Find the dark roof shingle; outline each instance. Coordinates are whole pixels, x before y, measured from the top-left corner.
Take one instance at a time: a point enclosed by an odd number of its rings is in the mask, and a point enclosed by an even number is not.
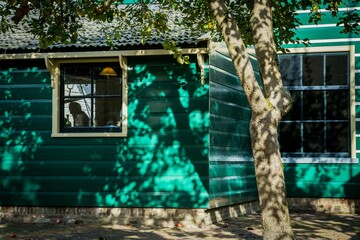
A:
[[[20,52],[49,51],[65,51],[92,49],[110,49],[110,47],[107,43],[105,35],[100,30],[104,23],[86,22],[78,32],[79,36],[76,43],[66,44],[61,43],[52,45],[45,49],[40,49],[38,39],[28,31],[24,25],[18,25],[14,27],[12,32],[0,33],[0,52]],[[139,33],[136,29],[127,29],[120,38],[113,41],[113,49],[136,48],[159,48],[164,38],[164,37],[153,36],[147,39],[145,46],[141,42],[141,37]],[[168,38],[176,41],[180,45],[197,45],[203,33],[193,34],[188,30],[184,29],[177,29],[168,32]]]

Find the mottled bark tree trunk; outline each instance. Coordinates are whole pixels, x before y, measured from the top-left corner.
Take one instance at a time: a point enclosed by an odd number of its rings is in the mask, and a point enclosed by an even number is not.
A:
[[[253,32],[255,48],[263,83],[263,91],[259,86],[257,81],[238,27],[234,19],[230,16],[228,16],[226,6],[222,0],[209,0],[213,14],[222,33],[222,37],[226,44],[231,57],[252,111],[252,117],[250,125],[250,130],[259,198],[262,219],[263,231],[263,239],[268,240],[295,239],[291,226],[286,196],[284,175],[277,137],[277,131],[279,122],[282,116],[290,110],[292,103],[290,94],[283,86],[277,60],[277,56],[273,33],[272,22],[272,12],[269,0],[255,0],[251,20],[251,25]]]

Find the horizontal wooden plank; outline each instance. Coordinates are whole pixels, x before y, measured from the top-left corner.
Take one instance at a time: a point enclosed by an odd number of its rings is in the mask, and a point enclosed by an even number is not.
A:
[[[355,85],[358,86],[360,85],[360,72],[355,72]],[[358,59],[359,63],[360,61],[360,57],[358,57],[354,59]]]
[[[355,89],[355,100],[356,102],[360,102],[360,89]]]
[[[221,84],[230,88],[243,92],[243,90],[239,80],[237,76],[229,73],[223,70],[215,69],[210,67],[209,72],[210,79],[210,83],[216,83]]]
[[[3,132],[4,137],[6,133],[6,138],[0,138],[0,146],[6,144],[4,143],[11,139],[14,141],[21,136],[31,135],[33,139],[40,138],[42,146],[47,145],[85,145],[89,146],[98,145],[116,145],[118,148],[122,146],[137,146],[136,142],[141,146],[148,142],[152,139],[151,144],[156,144],[165,146],[174,145],[193,145],[199,143],[201,137],[203,144],[207,144],[207,139],[202,139],[208,132],[203,130],[203,135],[190,129],[168,129],[164,128],[154,129],[140,133],[141,129],[128,129],[128,133],[127,137],[121,138],[98,137],[96,138],[79,138],[73,137],[65,138],[51,137],[51,130],[40,131],[28,130],[24,129],[14,130],[13,128],[7,132]],[[142,141],[135,142],[135,139]],[[23,145],[27,141],[22,141]]]
[[[205,145],[192,145],[182,146],[176,145],[168,147],[164,146],[142,144],[141,142],[134,142],[126,147],[120,146],[111,146],[98,144],[97,146],[77,145],[66,145],[42,146],[38,147],[32,155],[27,157],[27,159],[32,159],[38,161],[57,161],[65,160],[92,161],[107,160],[112,161],[116,160],[137,161],[146,161],[155,157],[166,159],[167,157],[171,157],[180,161],[189,159],[190,160],[206,160],[208,151]],[[160,147],[162,147],[163,152],[161,151],[156,152],[156,148]],[[154,154],[158,152],[158,156]]]
[[[171,176],[186,176],[195,172],[200,176],[208,177],[208,162],[205,160],[200,161],[194,160],[186,160],[180,161],[176,158],[166,160],[165,162],[161,160],[163,159],[138,161],[123,161],[119,160],[109,161],[104,160],[84,161],[69,161],[65,160],[47,161],[25,160],[17,159],[16,161],[12,160],[3,160],[2,163],[3,168],[0,172],[5,174],[8,177],[23,177],[27,178],[32,177],[44,177],[46,176],[54,178],[58,176],[60,178],[65,176],[78,178],[81,177],[108,177],[126,177],[149,176],[153,177],[159,174],[165,174],[168,172],[172,174]],[[182,173],[179,169],[183,169]]]
[[[251,140],[249,135],[241,134],[230,133],[224,132],[210,131],[210,145],[213,146],[223,147],[230,148],[238,148],[242,151],[245,151],[251,148]]]
[[[19,101],[15,100],[4,100],[0,101],[1,108],[0,109],[0,114],[3,115],[6,113],[8,114],[17,115],[29,116],[30,115],[51,115],[52,111],[52,104],[51,100],[23,100]]]
[[[217,52],[215,52],[209,55],[209,61],[210,69],[212,65],[213,66],[222,70],[224,70],[224,72],[228,72],[236,76],[236,71],[232,62],[230,58],[229,57]],[[210,78],[210,82],[211,80],[213,78]]]
[[[47,72],[47,71],[44,58],[38,58],[40,59],[33,58],[21,59],[17,58],[19,59],[0,59],[0,71],[22,72],[26,73],[27,72]]]
[[[251,110],[246,107],[240,106],[242,105],[237,105],[220,101],[215,99],[210,98],[210,112],[211,114],[216,115],[228,117],[241,120],[247,120],[251,119],[252,114]]]
[[[348,181],[353,178],[360,174],[360,164],[284,164],[284,171],[290,175],[295,172],[297,174],[293,175],[291,179],[297,178],[295,180],[308,181],[312,181],[316,180],[323,181],[321,180],[327,181],[327,179],[323,177],[327,175],[327,178],[337,182],[343,182]]]
[[[249,108],[249,107],[246,96],[243,91],[240,91],[214,82],[211,82],[210,85],[210,95],[209,93],[210,98],[217,99],[226,102]]]
[[[190,123],[195,120],[196,115],[200,117],[195,121],[201,125],[208,124],[209,118],[207,112],[201,112],[195,110],[193,114],[185,113],[180,113],[172,112],[169,108],[169,112],[162,113],[156,112],[157,113],[150,112],[145,115],[145,114],[138,113],[134,114],[130,114],[128,124],[129,133],[138,131],[138,130],[143,128],[147,132],[156,131],[160,129],[163,131],[168,131],[178,129],[176,130],[182,131],[190,129]],[[204,133],[207,130],[203,129]]]
[[[103,192],[114,193],[118,191],[155,192],[187,192],[191,193],[200,191],[205,192],[205,187],[203,187],[200,179],[194,172],[188,173],[184,171],[184,172],[177,176],[173,175],[168,176],[159,174],[152,176],[151,174],[142,176],[124,176],[110,177],[106,176],[102,177],[96,176],[89,176],[83,177],[73,176],[63,177],[59,176],[51,177],[29,177],[25,176],[15,177],[10,176],[4,177],[0,185],[0,192],[9,191],[25,191],[34,190],[37,192],[76,192],[80,191],[87,192]],[[206,182],[206,177],[202,180]]]
[[[237,76],[233,63],[227,51],[227,49],[223,48],[218,51],[216,51],[210,54],[209,61],[210,70],[212,66],[213,66],[222,70],[225,72],[227,72]],[[249,54],[249,60],[255,73],[258,74],[259,72],[259,68],[258,63],[254,56]]]
[[[161,81],[194,82],[200,82],[200,70],[197,65],[196,61],[192,61],[190,64],[186,64],[182,65],[177,63],[178,62],[173,63],[173,61],[170,57],[170,60],[166,62],[166,60],[153,59],[150,61],[144,61],[147,59],[141,59],[136,62],[132,62],[132,60],[128,59],[128,81],[129,83],[133,82],[152,83],[156,81]]]
[[[169,162],[173,163],[179,161],[185,164],[189,161],[207,161],[208,157],[207,155],[208,149],[203,146],[190,145],[188,146],[164,146],[152,145],[148,146],[124,147],[104,146],[100,145],[96,147],[83,145],[75,146],[43,146],[31,145],[27,146],[21,145],[12,146],[2,147],[6,151],[1,158],[4,163],[3,169],[6,170],[5,166],[10,168],[25,161],[38,161],[42,162],[61,161],[83,161],[84,163],[94,161],[133,161],[139,164],[143,164],[151,160],[156,161],[161,160],[165,163]],[[9,162],[8,166],[4,164]]]
[[[256,191],[257,189],[255,175],[249,175],[247,176],[242,176],[218,178],[210,178],[209,187],[210,185],[210,192],[211,196],[216,196],[221,195],[228,192],[235,191]]]
[[[51,99],[52,90],[50,85],[44,84],[30,84],[28,85],[12,85],[12,87],[11,88],[6,86],[0,86],[0,100],[26,100],[47,99]]]
[[[255,171],[253,162],[247,163],[240,163],[236,162],[236,163],[229,162],[219,163],[215,163],[211,161],[209,164],[209,177],[212,178],[224,178],[234,176],[242,176],[240,177],[247,176],[255,176]]]
[[[209,158],[210,164],[224,163],[228,163],[228,162],[241,164],[245,162],[251,162],[252,164],[253,159],[252,154],[252,150],[250,145],[248,149],[242,149],[241,147],[233,148],[214,146],[211,145],[210,148],[209,154]]]
[[[339,17],[343,15],[346,11],[342,11],[341,8],[340,11],[338,13],[338,17],[334,17],[332,16],[330,11],[327,11],[323,9],[321,9],[322,18],[318,25],[319,26],[321,27],[321,25],[326,24],[335,24],[339,21],[338,18]],[[296,17],[298,18],[303,25],[314,25],[314,27],[315,29],[319,28],[313,23],[309,23],[309,19],[310,13],[308,12],[299,12]],[[346,6],[342,5],[344,6],[339,6],[339,8],[345,7],[346,8],[350,7],[351,6]],[[323,6],[322,8],[324,8]]]
[[[117,193],[89,192],[84,192],[80,190],[77,192],[55,192],[43,193],[26,191],[20,192],[0,192],[0,206],[39,206],[44,207],[48,206],[85,207],[157,207],[162,208],[166,207],[171,208],[208,208],[208,194],[199,192],[187,193],[189,192],[174,192],[170,193],[152,192],[143,192],[129,191],[125,192],[119,191]]]
[[[179,82],[175,81],[165,82],[156,81],[151,83],[137,82],[133,82],[128,84],[128,95],[129,99],[150,98],[166,98],[187,97],[194,97],[207,96],[209,88],[210,87],[201,85],[200,81]]]
[[[210,130],[222,131],[232,133],[230,132],[239,134],[250,135],[249,130],[249,120],[241,120],[235,119],[228,117],[219,116],[219,115],[210,114]]]
[[[334,39],[351,38],[354,36],[351,34],[343,34],[339,32],[343,29],[341,26],[337,27],[336,26],[332,27],[325,27],[323,28],[314,26],[314,28],[300,28],[295,31],[296,32],[296,36],[300,38],[300,39],[307,38],[311,40],[315,40]]]
[[[145,117],[149,113],[165,113],[171,110],[171,112],[176,113],[182,113],[187,112],[190,110],[195,110],[208,111],[208,98],[186,97],[181,97],[177,98],[159,98],[155,99],[151,98],[142,98],[141,100],[137,100],[129,99],[129,113],[133,112],[142,113]]]
[[[4,85],[25,84],[50,84],[50,73],[48,72],[38,72],[37,69],[34,69],[30,71],[18,71],[12,72],[11,70],[7,71],[1,71],[0,74],[0,85]]]
[[[174,113],[167,112],[163,113],[149,113],[146,115],[139,113],[130,114],[128,125],[128,137],[132,137],[139,134],[138,131],[142,129],[147,133],[153,132],[160,137],[167,134],[167,132],[172,132],[173,138],[180,137],[184,134],[189,134],[190,125],[194,119],[195,115],[186,113]],[[41,135],[48,143],[51,134],[52,124],[52,119],[51,115],[34,115],[30,113],[24,115],[18,115],[0,116],[0,121],[3,121],[2,128],[11,129],[11,133],[15,135],[19,134],[22,130],[34,131]],[[202,118],[197,120],[197,123],[203,122],[197,131],[206,131],[201,126],[208,124],[209,120],[205,112],[201,114]],[[91,145],[95,140],[89,140]],[[60,140],[54,140],[61,144]],[[164,133],[160,134],[159,135],[159,130]],[[173,132],[177,129],[177,133]]]
[[[33,115],[29,113],[30,114],[28,114],[24,116],[18,115],[3,117],[5,116],[0,116],[0,121],[3,121],[2,127],[5,129],[11,129],[11,132],[16,135],[21,133],[20,132],[24,130],[32,131],[36,131],[40,130],[41,131],[39,132],[48,130],[49,132],[51,129],[52,119],[51,115]]]
[[[360,164],[284,164],[285,168],[284,170],[288,194],[289,197],[295,197],[299,196],[304,197],[346,197],[359,198],[360,196],[360,192],[356,189],[360,188]]]

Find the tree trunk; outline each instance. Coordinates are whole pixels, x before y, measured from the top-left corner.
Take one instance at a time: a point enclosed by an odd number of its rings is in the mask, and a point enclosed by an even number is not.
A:
[[[226,6],[222,0],[209,0],[209,2],[213,15],[221,31],[223,39],[226,44],[250,106],[252,111],[252,117],[250,126],[250,130],[259,198],[262,219],[263,231],[263,239],[268,240],[276,240],[295,239],[291,225],[285,191],[285,184],[284,175],[279,148],[277,128],[281,117],[291,109],[292,101],[289,92],[283,88],[281,77],[277,60],[276,48],[273,40],[272,17],[271,8],[268,0],[255,0],[252,15],[251,22],[254,38],[254,44],[256,52],[263,83],[263,91],[259,87],[238,27],[234,19],[227,14]]]
[[[292,231],[286,195],[284,175],[277,137],[277,131],[279,115],[279,112],[271,110],[260,114],[253,114],[250,126],[250,130],[252,142],[252,146],[259,199],[259,203],[261,212],[263,231],[263,239],[268,240],[295,239]]]
[[[263,83],[263,90],[269,106],[268,110],[260,113],[253,114],[250,126],[250,132],[252,141],[252,145],[259,198],[264,234],[263,238],[267,240],[295,239],[292,231],[286,196],[285,181],[278,140],[278,125],[283,115],[291,109],[292,101],[290,94],[283,86],[277,58],[277,52],[274,40],[271,5],[269,0],[255,0],[251,18],[251,25],[253,33],[254,44]]]

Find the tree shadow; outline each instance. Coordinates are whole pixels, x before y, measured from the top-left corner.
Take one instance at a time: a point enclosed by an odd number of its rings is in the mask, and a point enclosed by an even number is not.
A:
[[[33,94],[41,94],[44,96],[50,96],[51,88],[46,85],[48,81],[48,74],[38,71],[44,63],[35,60],[30,63],[29,61],[15,60],[10,62],[6,61],[1,61],[0,72],[0,84],[4,86],[0,91],[0,102],[1,106],[0,111],[1,116],[0,119],[0,164],[0,175],[4,177],[0,186],[1,196],[0,204],[5,205],[13,200],[6,191],[20,192],[20,197],[36,203],[38,200],[36,193],[40,188],[39,184],[30,178],[23,179],[19,179],[18,176],[26,176],[28,172],[27,168],[32,165],[36,151],[40,148],[43,143],[43,138],[41,133],[36,130],[41,130],[41,126],[36,121],[41,121],[40,117],[36,120],[37,111],[33,109],[37,105],[36,101],[31,101],[35,98]],[[32,85],[27,83],[27,78],[34,78],[36,83]],[[21,84],[17,87],[13,88],[13,84]]]
[[[207,206],[208,197],[207,192],[208,188],[207,179],[208,173],[204,165],[207,160],[207,141],[208,111],[205,104],[208,98],[207,86],[202,86],[196,73],[196,63],[189,66],[173,65],[162,66],[158,64],[145,64],[151,61],[164,63],[164,60],[145,58],[138,60],[129,58],[129,65],[132,69],[129,73],[129,79],[133,79],[129,84],[129,92],[128,137],[121,142],[117,142],[117,155],[112,175],[119,180],[119,185],[114,182],[104,183],[104,188],[111,193],[98,193],[97,205],[123,206],[174,207],[184,206],[199,208]]]

